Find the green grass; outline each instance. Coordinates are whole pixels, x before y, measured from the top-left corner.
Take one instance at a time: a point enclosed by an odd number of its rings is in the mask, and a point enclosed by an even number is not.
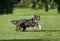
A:
[[[20,8],[15,8],[14,11],[14,13],[9,15],[10,14],[6,15],[7,14],[3,15],[0,15],[0,40],[4,41],[5,39],[5,41],[12,40],[10,41],[17,40],[15,41],[19,40],[26,41],[31,41],[29,40],[34,41],[40,41],[38,40],[44,41],[60,41],[60,14],[57,13],[56,9],[52,10],[49,10],[49,12],[45,12],[44,10],[38,10],[30,9],[26,8],[28,9],[24,8],[25,9],[22,8],[18,9]],[[9,19],[28,19],[34,17],[32,16],[36,14],[36,15],[40,15],[41,17],[41,21],[40,19],[39,24],[41,24],[42,28],[42,30],[39,30],[37,26],[37,29],[34,30],[30,29],[27,28],[25,32],[20,31],[16,32],[15,29],[15,25],[13,25],[10,21],[9,23]],[[58,39],[59,40],[57,40],[57,39]]]

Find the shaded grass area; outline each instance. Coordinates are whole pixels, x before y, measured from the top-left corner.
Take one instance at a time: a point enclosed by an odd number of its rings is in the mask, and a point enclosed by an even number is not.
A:
[[[56,40],[58,39],[13,39],[11,40],[0,40],[1,41],[60,41],[60,39]]]

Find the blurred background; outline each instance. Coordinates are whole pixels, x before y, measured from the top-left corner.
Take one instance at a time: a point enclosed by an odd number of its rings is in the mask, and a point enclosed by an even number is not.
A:
[[[0,0],[0,14],[6,13],[6,14],[10,13],[9,14],[13,13],[13,8],[17,8],[15,7],[20,8],[26,8],[39,9],[43,9],[47,12],[51,9],[57,9],[57,12],[60,13],[60,0]]]

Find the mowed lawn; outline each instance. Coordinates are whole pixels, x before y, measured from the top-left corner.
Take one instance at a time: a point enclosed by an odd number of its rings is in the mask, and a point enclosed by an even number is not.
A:
[[[0,15],[0,40],[4,40],[2,41],[6,40],[6,41],[11,40],[14,41],[12,40],[16,41],[20,40],[25,41],[60,41],[60,14],[58,14],[56,9],[50,10],[47,12],[46,12],[43,10],[37,10],[25,8],[15,8],[14,11],[14,13],[9,15],[8,13],[8,15],[4,14],[5,15]],[[19,31],[16,32],[15,29],[16,28],[15,25],[14,25],[10,22],[8,21],[11,19],[27,19],[32,18],[35,14],[38,15],[42,16],[41,17],[41,21],[40,19],[39,23],[42,27],[42,28],[40,31],[38,27],[37,26],[35,30],[27,28],[25,32]]]

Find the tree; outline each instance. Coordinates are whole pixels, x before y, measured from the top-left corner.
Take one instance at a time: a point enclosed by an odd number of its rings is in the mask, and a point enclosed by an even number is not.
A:
[[[59,14],[60,12],[60,0],[54,0],[58,6],[57,5],[57,10]]]
[[[14,5],[21,1],[22,0],[0,0],[0,14],[7,13],[7,14],[10,13],[10,14],[13,13],[13,5]]]
[[[45,11],[48,12],[48,4],[49,3],[45,2]]]

